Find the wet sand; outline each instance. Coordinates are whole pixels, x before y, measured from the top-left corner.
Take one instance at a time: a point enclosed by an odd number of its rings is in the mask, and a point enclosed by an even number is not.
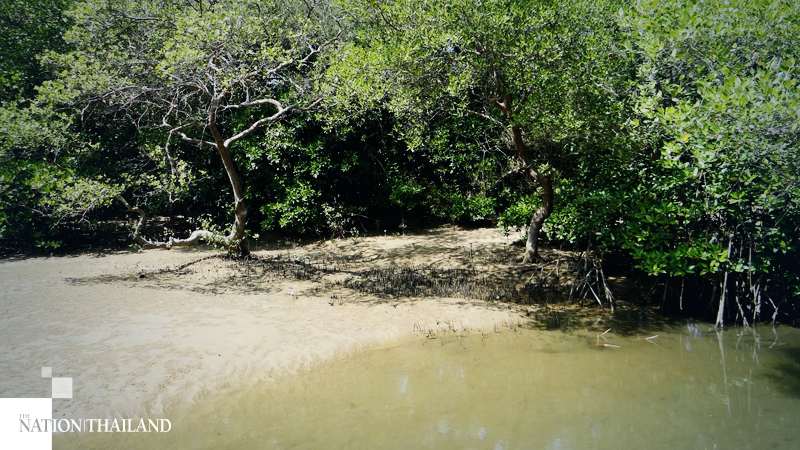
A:
[[[52,367],[54,377],[73,378],[73,399],[54,399],[54,418],[144,417],[163,413],[164,408],[176,402],[306,370],[316,364],[374,348],[397,345],[423,335],[484,333],[521,325],[525,319],[504,305],[457,299],[379,299],[337,287],[336,282],[365,268],[403,266],[463,267],[476,262],[476,255],[500,251],[522,253],[507,248],[507,239],[496,229],[470,230],[437,229],[422,235],[377,237],[329,241],[300,247],[254,250],[259,258],[282,260],[296,259],[311,263],[334,257],[347,262],[347,269],[316,280],[281,279],[244,273],[231,261],[216,257],[222,252],[211,249],[187,249],[8,260],[0,262],[0,397],[50,397],[50,380],[41,378],[41,367]],[[492,270],[493,258],[483,258],[479,270]]]

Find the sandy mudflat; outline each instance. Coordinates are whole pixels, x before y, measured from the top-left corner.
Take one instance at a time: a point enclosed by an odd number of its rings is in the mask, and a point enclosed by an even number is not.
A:
[[[464,231],[439,229],[421,235],[377,237],[332,241],[293,248],[274,248],[253,251],[257,257],[271,261],[300,261],[307,264],[328,260],[341,269],[313,280],[281,279],[214,256],[221,252],[208,249],[134,252],[0,261],[0,397],[49,397],[51,380],[41,378],[41,367],[52,367],[54,377],[73,377],[73,400],[54,400],[54,418],[140,417],[160,413],[172,402],[249,383],[265,382],[304,369],[322,361],[341,357],[370,348],[395,345],[426,334],[488,332],[521,324],[521,317],[503,305],[456,299],[431,299],[375,298],[335,286],[337,280],[374,267],[432,265],[436,267],[461,267],[471,264],[483,264],[478,270],[486,270],[511,253],[520,253],[520,249],[508,250],[506,238],[496,229]]]

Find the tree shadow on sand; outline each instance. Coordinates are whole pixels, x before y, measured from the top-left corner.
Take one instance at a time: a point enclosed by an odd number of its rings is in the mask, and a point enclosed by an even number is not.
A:
[[[277,255],[265,258],[255,256],[242,259],[231,258],[224,254],[220,254],[197,259],[176,267],[145,269],[126,273],[64,279],[69,283],[75,285],[108,284],[121,283],[131,286],[159,289],[170,289],[212,294],[218,294],[228,290],[234,290],[238,293],[247,294],[262,294],[272,292],[274,284],[287,280],[310,281],[319,281],[322,275],[344,267],[343,264],[333,265],[312,262],[305,258]]]
[[[263,248],[247,258],[231,258],[222,253],[195,259],[174,267],[139,268],[130,272],[66,279],[68,283],[76,285],[121,283],[134,287],[180,290],[208,294],[262,294],[281,291],[291,292],[291,296],[329,297],[331,306],[348,302],[383,304],[413,303],[417,299],[446,299],[515,310],[538,328],[569,330],[576,328],[596,329],[613,327],[617,333],[628,334],[667,325],[666,320],[646,308],[623,302],[613,296],[598,276],[599,272],[578,254],[545,248],[535,264],[518,264],[519,251],[514,247],[480,239],[471,243],[469,237],[452,230],[436,230],[420,236],[392,237],[388,249],[385,242],[370,240],[314,243],[298,248]],[[307,282],[301,286],[294,285],[295,281]]]

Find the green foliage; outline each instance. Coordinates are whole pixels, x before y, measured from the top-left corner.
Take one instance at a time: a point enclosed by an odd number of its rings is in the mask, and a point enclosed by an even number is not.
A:
[[[800,96],[797,89],[797,48],[790,44],[800,38],[798,23],[800,9],[792,3],[775,2],[770,5],[742,0],[727,6],[673,2],[659,5],[640,3],[630,22],[641,58],[638,109],[644,125],[661,144],[654,164],[642,166],[640,182],[624,225],[626,240],[623,244],[649,273],[694,274],[704,275],[728,272],[769,273],[773,252],[786,253],[796,251],[798,207],[800,199],[797,183],[800,173],[797,126],[800,121]]]
[[[533,214],[539,206],[540,201],[535,195],[526,195],[513,204],[502,212],[499,217],[499,224],[506,232],[510,229],[514,229],[518,231],[523,228],[527,227]]]
[[[324,121],[312,122],[300,117],[288,124],[271,128],[266,139],[254,141],[246,149],[247,159],[238,161],[248,182],[262,188],[251,191],[251,203],[260,206],[262,227],[303,233],[341,235],[356,230],[372,232],[398,228],[401,224],[415,226],[438,220],[471,221],[486,219],[496,214],[494,193],[499,177],[497,172],[504,167],[503,158],[491,157],[473,150],[480,133],[463,133],[453,121],[443,121],[429,131],[444,140],[420,138],[421,144],[409,152],[406,141],[392,131],[396,123],[392,114],[379,110],[353,111],[348,121]]]
[[[587,125],[584,113],[596,107],[595,97],[603,86],[613,48],[606,32],[602,32],[611,11],[606,4],[575,2],[564,4],[547,1],[484,1],[479,4],[462,0],[449,0],[421,6],[418,2],[402,0],[387,4],[366,0],[345,2],[345,9],[369,26],[361,27],[357,38],[342,49],[343,55],[331,70],[335,77],[356,81],[343,89],[358,101],[367,104],[388,100],[391,109],[405,120],[411,130],[434,117],[446,114],[470,115],[494,122],[502,127],[513,125],[523,128],[529,141],[558,141]],[[505,117],[492,103],[506,101],[505,95],[510,95],[514,118]]]
[[[354,229],[373,229],[377,217],[369,217],[378,210],[382,210],[379,203],[388,196],[383,155],[391,152],[393,143],[383,134],[375,131],[383,124],[379,114],[367,113],[354,117],[349,126],[325,131],[324,122],[299,117],[268,129],[266,138],[250,142],[245,151],[246,159],[237,160],[243,169],[243,176],[250,184],[260,188],[251,190],[250,202],[261,211],[253,217],[261,223],[262,228],[271,230],[280,229],[291,232],[340,236]]]
[[[35,94],[35,87],[52,76],[40,64],[37,57],[46,51],[65,51],[67,46],[62,37],[63,32],[69,27],[69,20],[62,14],[72,0],[1,0],[0,5],[0,66],[0,102],[9,101],[19,98],[32,98]]]
[[[453,206],[449,217],[452,221],[456,222],[462,219],[467,222],[473,222],[485,219],[490,216],[494,215],[495,211],[495,199],[486,196],[485,194],[481,195],[470,196],[456,193],[449,196],[449,201]]]
[[[603,148],[611,144],[616,151],[603,158],[582,159],[560,184],[556,213],[547,225],[549,235],[606,252],[628,252],[639,268],[649,274],[692,278],[716,286],[705,295],[722,286],[724,275],[730,275],[726,295],[737,298],[739,320],[757,318],[764,298],[775,299],[800,294],[797,266],[799,169],[798,134],[797,48],[789,43],[798,40],[798,6],[787,2],[768,3],[741,1],[726,3],[673,1],[669,2],[635,2],[632,8],[619,10],[618,23],[628,38],[622,46],[627,52],[619,94],[613,137],[594,142]]]
[[[247,213],[244,204],[245,190],[233,160],[234,144],[253,135],[262,127],[318,103],[314,66],[321,53],[337,35],[337,24],[326,3],[312,4],[299,1],[224,1],[177,3],[154,1],[106,1],[87,0],[76,3],[67,13],[75,25],[64,35],[72,50],[64,53],[49,52],[43,61],[60,71],[59,77],[40,86],[40,100],[80,113],[84,122],[109,117],[131,124],[141,133],[140,164],[124,174],[127,196],[137,205],[152,208],[165,200],[170,210],[180,201],[193,196],[198,177],[210,172],[206,159],[212,158],[228,177],[234,198],[235,222],[230,236],[220,236],[220,241],[231,242],[243,236]],[[206,152],[204,147],[216,149],[213,153]],[[103,148],[98,153],[107,154],[110,150]],[[220,203],[217,196],[210,203]]]
[[[51,228],[62,222],[80,220],[89,212],[108,204],[109,199],[121,188],[101,174],[87,174],[80,168],[91,148],[79,139],[70,139],[69,135],[74,134],[69,119],[63,115],[35,105],[26,107],[13,103],[0,108],[0,241],[15,247],[34,245],[56,246],[57,242],[50,238]]]
[[[314,3],[270,0],[177,2],[118,0],[7,0],[0,33],[8,44],[0,53],[0,237],[49,247],[57,244],[51,229],[58,224],[108,212],[111,199],[120,192],[151,214],[188,215],[205,228],[230,219],[230,188],[239,171],[253,222],[266,229],[337,236],[445,221],[466,222],[497,218],[503,227],[522,229],[543,203],[529,170],[552,178],[556,207],[543,228],[549,239],[606,253],[627,254],[646,274],[693,278],[718,286],[727,273],[737,294],[748,294],[757,313],[759,295],[800,295],[800,272],[797,268],[800,213],[799,82],[800,5],[780,0],[587,2],[438,0],[434,2],[355,0]],[[229,149],[234,169],[220,170],[220,141]]]
[[[448,149],[440,154],[479,155],[482,150],[485,159],[497,162],[499,153],[505,157],[504,171],[522,166],[550,197],[551,180],[567,176],[577,162],[609,153],[609,146],[585,145],[603,140],[596,135],[610,133],[622,109],[614,99],[621,50],[615,45],[616,29],[608,27],[616,7],[608,2],[483,1],[444,0],[428,4],[403,0],[386,3],[367,0],[345,2],[346,8],[362,26],[342,51],[343,56],[330,67],[335,79],[358,80],[343,87],[342,95],[358,105],[386,104],[404,126],[398,133],[413,151],[418,148]],[[446,195],[452,207],[450,218],[483,218],[514,204],[500,219],[506,225],[520,226],[529,223],[536,203],[548,210],[539,217],[550,215],[550,202],[532,202],[519,199],[530,192],[482,187],[472,192],[458,192]],[[455,130],[466,134],[480,129],[481,139],[471,139],[471,150],[462,153],[452,138]],[[419,197],[418,182],[394,195]],[[493,179],[490,183],[504,184],[502,172],[492,168]],[[446,126],[441,134],[436,127],[448,122],[454,126]],[[488,147],[474,144],[493,141]],[[526,220],[521,217],[522,212],[531,213]]]

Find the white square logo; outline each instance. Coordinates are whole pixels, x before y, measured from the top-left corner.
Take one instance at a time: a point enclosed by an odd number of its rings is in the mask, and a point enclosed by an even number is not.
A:
[[[68,378],[52,378],[52,398],[59,398],[72,399],[72,377]]]

